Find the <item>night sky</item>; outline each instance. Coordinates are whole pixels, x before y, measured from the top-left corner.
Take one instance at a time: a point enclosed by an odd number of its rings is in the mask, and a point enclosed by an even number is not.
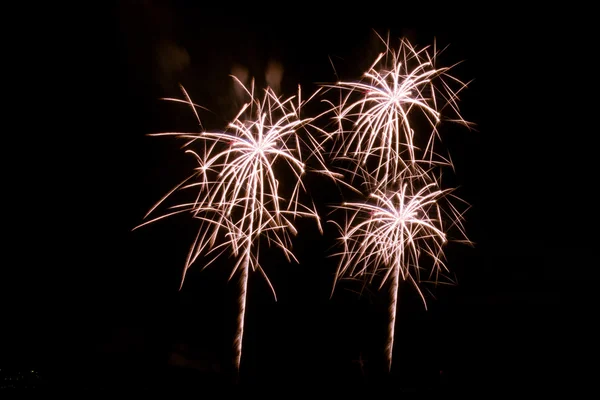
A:
[[[476,124],[474,130],[451,124],[443,126],[443,142],[455,163],[455,173],[444,178],[444,183],[459,187],[457,194],[473,206],[466,215],[467,235],[476,245],[450,244],[445,255],[458,285],[429,287],[427,311],[413,288],[405,284],[399,303],[392,374],[384,373],[388,294],[372,286],[359,295],[360,284],[343,282],[329,299],[336,260],[327,257],[336,239],[330,225],[321,237],[313,223],[302,222],[293,248],[301,264],[288,264],[278,251],[265,252],[262,261],[279,297],[277,303],[260,275],[250,276],[241,379],[247,385],[315,388],[370,384],[396,392],[428,390],[487,393],[503,390],[578,388],[587,358],[585,301],[593,257],[591,220],[597,201],[589,178],[593,137],[582,103],[589,71],[572,63],[584,49],[574,31],[561,24],[509,11],[481,11],[449,21],[441,10],[432,16],[390,9],[380,21],[373,16],[380,10],[359,9],[336,18],[340,11],[291,10],[215,11],[187,2],[123,1],[94,29],[70,32],[88,45],[67,41],[72,61],[62,70],[65,81],[55,100],[48,94],[43,100],[58,108],[50,125],[57,130],[37,143],[40,159],[30,158],[26,178],[14,180],[20,210],[9,243],[8,282],[5,291],[0,367],[4,371],[37,370],[46,383],[58,387],[190,388],[229,386],[232,380],[232,341],[235,328],[237,280],[228,281],[230,262],[226,258],[202,271],[199,264],[191,269],[181,292],[178,288],[187,252],[197,230],[187,214],[132,231],[160,198],[190,173],[195,161],[183,153],[178,139],[149,137],[149,132],[198,130],[191,109],[158,100],[162,97],[181,97],[180,82],[195,102],[213,111],[200,114],[205,126],[218,130],[237,111],[229,75],[235,65],[246,67],[261,88],[269,61],[283,65],[282,93],[293,95],[299,83],[308,95],[322,82],[335,82],[332,59],[339,77],[357,79],[380,51],[373,30],[393,38],[405,37],[421,48],[436,41],[439,47],[450,46],[437,60],[442,66],[464,61],[452,74],[471,83],[459,102],[463,117]],[[329,182],[314,180],[312,190],[320,211],[339,198]]]

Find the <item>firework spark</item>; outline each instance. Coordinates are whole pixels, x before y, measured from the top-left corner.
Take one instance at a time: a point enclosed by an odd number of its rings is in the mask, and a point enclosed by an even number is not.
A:
[[[439,53],[434,45],[432,50],[429,46],[418,50],[405,39],[401,39],[398,51],[391,48],[389,42],[378,35],[386,47],[386,51],[379,54],[361,81],[342,81],[324,87],[341,90],[339,104],[325,100],[331,107],[330,111],[336,114],[337,129],[326,136],[334,141],[333,159],[350,159],[358,165],[351,176],[364,172],[360,165],[366,165],[371,158],[376,165],[369,167],[366,177],[370,178],[371,188],[384,188],[398,179],[407,166],[418,167],[425,161],[429,164],[452,164],[434,151],[435,138],[439,138],[438,125],[442,118],[442,110],[448,106],[454,113],[454,121],[469,125],[461,116],[457,105],[458,95],[467,85],[451,75],[450,70],[455,66],[436,68],[436,57]],[[415,140],[414,118],[417,113],[421,114],[430,131],[428,136]]]
[[[439,188],[437,181],[432,179],[428,184],[422,185],[424,177],[418,177],[405,173],[399,181],[397,190],[387,191],[376,189],[371,193],[367,202],[347,202],[335,208],[346,211],[346,220],[343,226],[334,222],[340,230],[341,236],[342,250],[337,254],[340,258],[334,285],[343,277],[366,277],[369,283],[377,276],[382,276],[380,288],[389,280],[390,297],[388,336],[386,351],[389,370],[391,368],[398,293],[400,281],[410,281],[416,288],[426,306],[425,298],[419,286],[421,272],[428,268],[430,277],[437,281],[439,274],[449,271],[444,262],[444,247],[448,241],[447,231],[455,227],[468,243],[462,224],[463,214],[448,200],[449,210],[440,207],[440,201],[455,197],[450,189],[443,190]]]
[[[175,136],[186,139],[188,147],[197,142],[202,144],[203,152],[187,149],[199,163],[193,174],[164,197],[148,214],[152,213],[166,198],[176,191],[186,189],[193,189],[198,192],[194,201],[174,206],[172,212],[147,221],[145,225],[174,214],[188,212],[200,221],[200,229],[188,255],[181,283],[183,284],[187,270],[201,255],[216,254],[206,265],[228,249],[232,252],[236,259],[230,279],[240,270],[240,289],[238,322],[234,345],[236,370],[240,368],[249,271],[260,271],[267,281],[275,297],[275,291],[259,261],[259,246],[261,238],[282,250],[288,261],[298,261],[292,251],[292,236],[297,233],[294,223],[295,218],[303,217],[315,220],[322,233],[321,222],[313,202],[310,208],[300,200],[301,193],[306,194],[302,179],[307,169],[306,160],[316,160],[316,166],[312,170],[338,180],[339,176],[328,171],[322,158],[323,150],[309,132],[312,118],[301,118],[301,109],[310,99],[302,101],[300,87],[297,96],[282,99],[269,87],[265,89],[262,98],[254,94],[254,81],[248,89],[238,78],[232,77],[252,100],[244,105],[225,131],[219,132],[204,131],[200,133],[160,133],[153,136]],[[194,105],[186,94],[187,102],[195,109]]]

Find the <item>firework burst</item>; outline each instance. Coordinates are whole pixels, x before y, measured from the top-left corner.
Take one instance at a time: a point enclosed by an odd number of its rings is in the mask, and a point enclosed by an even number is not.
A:
[[[376,277],[381,277],[380,288],[389,281],[390,298],[388,336],[386,349],[389,370],[391,368],[399,284],[402,280],[414,284],[426,307],[425,297],[419,287],[422,271],[428,270],[430,279],[437,281],[440,274],[448,271],[444,261],[444,247],[448,241],[447,233],[450,228],[455,228],[468,243],[462,224],[463,214],[447,200],[448,208],[440,207],[441,201],[455,197],[450,189],[441,190],[436,180],[431,180],[427,185],[422,185],[424,178],[407,174],[398,181],[398,189],[385,191],[376,188],[365,202],[347,202],[335,208],[346,211],[346,220],[343,226],[334,222],[340,230],[342,250],[336,255],[340,257],[334,285],[343,277],[365,277],[369,283]]]
[[[327,140],[334,140],[333,158],[340,160],[350,159],[356,166],[351,176],[361,175],[368,178],[371,188],[383,188],[397,180],[407,167],[420,168],[424,162],[452,165],[450,161],[434,151],[435,138],[439,138],[438,127],[444,109],[449,108],[454,115],[454,121],[469,125],[461,116],[457,105],[458,95],[467,85],[451,75],[450,71],[455,66],[436,68],[437,49],[428,47],[418,50],[405,39],[401,39],[398,51],[392,48],[387,40],[378,35],[385,47],[364,75],[362,81],[340,81],[333,85],[323,86],[332,89],[340,89],[340,99],[337,104],[326,100],[335,116],[337,130],[327,133]],[[427,136],[416,139],[413,124],[416,114],[421,114],[429,131]],[[359,168],[366,165],[372,160],[371,166]],[[368,174],[362,174],[367,168]]]
[[[240,271],[240,289],[238,321],[234,344],[235,357],[234,364],[239,371],[241,359],[249,271],[260,271],[276,296],[275,291],[259,261],[259,247],[261,239],[283,251],[288,261],[297,261],[292,251],[292,236],[297,233],[294,223],[295,218],[303,217],[315,220],[322,233],[319,216],[314,205],[308,206],[301,201],[300,196],[306,193],[302,180],[307,168],[307,159],[315,162],[313,171],[338,179],[337,175],[328,171],[322,158],[323,151],[310,133],[311,118],[301,118],[301,108],[310,100],[302,101],[300,87],[296,96],[281,99],[272,88],[265,88],[262,98],[254,94],[254,81],[248,89],[237,78],[232,77],[252,100],[244,105],[225,131],[193,133],[159,133],[152,136],[175,136],[186,139],[187,152],[193,155],[199,164],[193,174],[170,192],[148,213],[147,217],[167,198],[176,191],[190,189],[197,192],[194,201],[173,206],[171,212],[148,221],[144,225],[177,213],[190,213],[200,221],[200,229],[187,257],[181,284],[188,269],[202,255],[213,255],[207,266],[228,249],[236,259],[230,278]],[[199,144],[203,151],[191,149],[192,144]],[[187,103],[196,108],[186,94]]]

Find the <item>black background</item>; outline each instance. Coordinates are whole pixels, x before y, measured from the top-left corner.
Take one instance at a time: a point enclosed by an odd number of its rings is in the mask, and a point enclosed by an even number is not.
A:
[[[181,96],[177,84],[182,83],[195,101],[215,112],[203,115],[204,125],[219,128],[235,111],[229,75],[234,64],[244,65],[262,86],[266,64],[273,59],[284,65],[282,92],[291,96],[299,83],[308,94],[321,82],[336,81],[329,58],[334,60],[338,74],[350,80],[366,69],[379,51],[372,31],[407,38],[419,46],[450,45],[437,61],[445,65],[465,60],[453,73],[470,84],[459,100],[464,118],[477,124],[473,132],[459,126],[447,126],[444,139],[457,170],[447,181],[460,187],[458,194],[472,205],[467,215],[467,233],[476,246],[450,245],[446,256],[458,285],[433,287],[426,311],[413,289],[407,286],[400,299],[393,371],[386,374],[384,355],[387,295],[372,288],[359,296],[351,283],[340,286],[329,299],[336,260],[324,257],[336,240],[329,228],[322,237],[311,223],[304,224],[293,248],[301,264],[289,264],[277,254],[263,260],[279,297],[276,303],[260,275],[251,275],[241,377],[242,384],[297,387],[373,385],[395,391],[548,390],[579,388],[586,381],[581,373],[588,357],[585,303],[593,262],[594,181],[590,177],[595,148],[588,105],[593,77],[591,52],[573,12],[546,9],[538,14],[517,9],[413,10],[375,4],[347,10],[258,7],[238,12],[184,2],[126,1],[109,10],[71,11],[77,28],[61,30],[60,51],[49,43],[33,51],[35,77],[52,88],[23,90],[18,105],[21,135],[11,135],[6,158],[21,160],[7,163],[8,234],[0,367],[6,372],[37,370],[48,387],[200,388],[204,385],[229,386],[233,380],[231,362],[236,306],[236,282],[228,282],[227,260],[203,270],[191,269],[182,291],[178,291],[181,270],[195,231],[188,218],[174,218],[131,232],[153,205],[195,166],[175,139],[147,137],[150,132],[198,129],[189,108],[159,101],[164,96]],[[323,181],[313,195],[322,208],[336,197]],[[196,368],[175,365],[173,352],[197,361]],[[362,373],[358,359],[366,360]]]

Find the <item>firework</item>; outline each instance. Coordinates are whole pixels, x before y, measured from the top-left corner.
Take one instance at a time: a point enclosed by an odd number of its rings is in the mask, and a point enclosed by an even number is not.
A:
[[[443,167],[452,167],[451,158],[441,155],[434,145],[440,138],[438,127],[443,118],[470,126],[461,116],[457,105],[458,94],[468,85],[449,74],[454,66],[440,68],[436,66],[437,49],[428,47],[419,50],[403,38],[397,50],[390,47],[389,40],[376,35],[385,44],[385,51],[380,53],[360,81],[342,81],[324,87],[339,90],[340,96],[338,104],[325,99],[335,116],[336,128],[333,132],[326,132],[325,141],[333,141],[332,158],[338,161],[348,161],[350,166],[343,168],[350,178],[349,184],[355,185],[354,180],[360,178],[368,196],[368,202],[347,202],[335,208],[346,211],[346,219],[343,225],[334,223],[340,228],[342,248],[334,285],[343,277],[366,277],[369,283],[376,277],[381,277],[380,288],[389,281],[390,295],[388,337],[386,351],[389,369],[391,369],[398,291],[401,280],[414,284],[426,307],[425,297],[419,287],[422,272],[427,269],[437,282],[438,275],[449,271],[444,263],[444,249],[448,240],[447,231],[454,226],[462,236],[460,240],[469,243],[462,226],[463,215],[447,200],[448,209],[441,208],[440,201],[455,198],[450,189],[441,189],[440,180],[433,175]]]
[[[385,191],[376,188],[365,202],[347,202],[335,208],[346,211],[346,220],[343,226],[333,222],[340,228],[342,249],[337,255],[340,259],[334,284],[342,277],[366,277],[368,282],[372,282],[375,277],[381,277],[380,288],[389,280],[390,297],[388,336],[386,351],[388,366],[391,370],[397,300],[400,281],[409,281],[416,287],[426,307],[425,297],[419,287],[422,270],[429,270],[429,277],[437,281],[439,274],[449,271],[444,262],[444,247],[448,240],[447,231],[455,226],[467,242],[462,224],[463,214],[448,201],[448,209],[441,208],[440,202],[455,197],[450,189],[441,190],[436,180],[431,180],[429,184],[422,185],[424,177],[418,177],[405,173],[398,182],[398,189]]]
[[[324,87],[341,90],[339,104],[326,100],[335,116],[337,130],[327,133],[327,139],[334,141],[333,158],[340,160],[350,159],[356,166],[351,177],[361,174],[363,178],[369,178],[370,188],[383,188],[397,180],[407,167],[420,167],[425,162],[451,165],[450,161],[434,151],[435,138],[439,138],[437,127],[442,118],[442,110],[448,107],[454,114],[454,121],[469,125],[461,116],[457,105],[458,95],[467,85],[451,75],[450,71],[455,66],[436,68],[436,57],[439,53],[435,46],[418,50],[405,39],[401,40],[398,50],[391,48],[388,41],[379,36],[387,48],[378,56],[360,81],[341,81]],[[415,138],[414,119],[418,113],[424,118],[422,124],[428,127],[427,135],[419,134],[420,138]],[[370,163],[369,167],[359,168]],[[363,175],[365,168],[369,173]]]
[[[175,191],[191,189],[197,193],[194,201],[174,206],[171,212],[146,222],[147,224],[177,213],[187,212],[200,221],[200,229],[188,255],[183,274],[181,284],[189,267],[202,255],[214,255],[207,265],[229,248],[236,260],[229,279],[240,271],[240,289],[238,323],[234,343],[235,358],[234,365],[239,370],[241,359],[249,271],[259,271],[265,277],[275,296],[275,291],[259,261],[259,246],[262,239],[282,250],[288,261],[297,261],[292,251],[292,236],[297,233],[293,223],[296,218],[303,217],[315,220],[322,233],[321,224],[314,203],[309,206],[301,202],[300,195],[306,193],[302,180],[307,168],[306,160],[313,160],[316,166],[312,170],[338,180],[339,176],[328,171],[322,157],[323,151],[308,129],[311,125],[312,118],[301,118],[301,109],[307,101],[302,100],[300,87],[296,96],[281,98],[269,87],[264,90],[262,98],[254,94],[254,80],[249,88],[233,76],[235,81],[252,100],[241,108],[226,130],[217,132],[205,131],[198,133],[160,133],[153,136],[176,136],[188,140],[186,147],[199,142],[202,151],[186,149],[197,160],[198,166],[192,175],[166,195],[150,212]],[[187,102],[195,109],[194,105],[186,94]]]

